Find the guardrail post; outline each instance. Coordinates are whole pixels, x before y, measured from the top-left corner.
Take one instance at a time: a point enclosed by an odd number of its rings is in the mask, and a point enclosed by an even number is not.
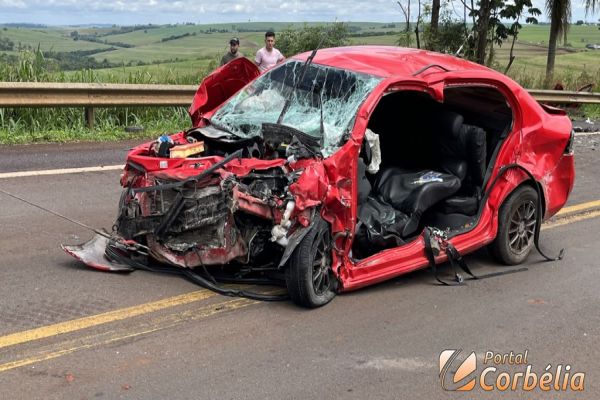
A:
[[[88,129],[93,129],[94,121],[94,108],[92,107],[85,107],[85,118]]]

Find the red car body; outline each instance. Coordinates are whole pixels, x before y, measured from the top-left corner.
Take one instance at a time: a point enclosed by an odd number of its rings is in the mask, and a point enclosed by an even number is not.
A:
[[[574,157],[569,147],[572,140],[570,119],[560,110],[540,105],[529,93],[508,77],[485,67],[459,58],[421,50],[379,46],[358,46],[319,50],[312,60],[313,64],[379,77],[380,81],[367,95],[358,108],[350,133],[339,149],[327,157],[302,158],[298,160],[246,158],[234,159],[217,170],[212,182],[222,181],[232,176],[239,180],[250,174],[281,168],[297,176],[286,189],[296,205],[289,216],[293,227],[285,233],[291,236],[296,225],[296,230],[309,226],[316,210],[329,225],[332,241],[331,270],[338,282],[337,291],[349,291],[389,279],[428,266],[424,238],[417,234],[405,244],[380,251],[361,259],[352,256],[352,249],[358,218],[358,160],[369,121],[384,96],[400,92],[408,92],[428,95],[435,103],[444,104],[446,91],[456,88],[476,88],[500,94],[507,104],[497,103],[512,113],[512,120],[497,147],[493,163],[488,166],[484,189],[488,196],[472,226],[448,239],[460,253],[469,253],[495,240],[499,225],[499,211],[506,198],[518,187],[532,179],[519,168],[501,174],[496,185],[491,186],[504,165],[518,164],[533,176],[543,196],[543,219],[551,217],[565,204],[574,184]],[[121,182],[124,188],[141,188],[156,185],[157,179],[162,182],[181,181],[200,173],[224,159],[215,155],[185,158],[159,158],[151,150],[153,143],[147,143],[134,148],[127,157],[127,164]],[[189,110],[195,128],[202,128],[210,124],[211,118],[222,103],[259,75],[255,66],[246,59],[238,59],[218,69],[203,81]],[[246,257],[249,245],[238,235],[237,240],[204,250],[182,253],[165,248],[150,237],[147,243],[159,260],[180,266],[219,265]],[[231,191],[235,209],[280,224],[286,213],[285,203],[282,199],[270,201],[247,193],[235,186]],[[138,193],[142,215],[150,216],[148,192]],[[175,143],[185,143],[186,131],[171,136]],[[306,61],[310,53],[296,55],[292,60]],[[445,261],[446,255],[442,253],[436,257],[436,264]],[[398,121],[402,120],[402,110],[398,110]]]

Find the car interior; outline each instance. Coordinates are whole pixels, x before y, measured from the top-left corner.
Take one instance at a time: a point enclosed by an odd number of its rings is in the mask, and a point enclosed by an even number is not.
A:
[[[471,229],[477,221],[488,169],[493,163],[500,144],[512,129],[513,113],[504,96],[495,88],[488,86],[469,86],[446,87],[443,103],[437,102],[426,93],[413,91],[392,92],[382,97],[371,117],[367,128],[379,136],[380,164],[376,172],[367,167],[372,161],[373,150],[368,140],[364,140],[359,159],[358,174],[358,218],[352,256],[356,259],[362,259],[389,248],[400,246],[418,237],[426,226],[439,228],[451,235]]]

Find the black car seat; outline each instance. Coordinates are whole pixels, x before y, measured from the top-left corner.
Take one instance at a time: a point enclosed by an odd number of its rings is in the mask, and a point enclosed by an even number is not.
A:
[[[477,213],[486,170],[486,132],[481,128],[463,123],[463,118],[458,114],[447,111],[439,118],[445,126],[452,126],[452,135],[448,135],[441,130],[439,137],[439,149],[440,169],[445,172],[453,174],[461,180],[461,188],[456,194],[445,199],[436,207],[437,211],[447,214],[457,213],[472,216]]]
[[[464,139],[462,135],[464,130],[463,117],[459,114],[447,111],[442,111],[435,116],[432,124],[438,138],[438,149],[437,166],[432,165],[433,169],[424,169],[414,170],[397,167],[388,167],[379,172],[374,182],[373,189],[379,199],[405,214],[408,218],[401,232],[402,238],[407,238],[412,235],[418,230],[423,213],[435,205],[452,196],[460,190],[463,183],[468,179],[469,167],[467,156],[462,148],[465,145],[456,138]]]
[[[430,170],[412,171],[397,167],[388,167],[378,173],[374,185],[374,191],[381,200],[407,216],[407,220],[399,236],[407,238],[417,231],[422,214],[432,206],[457,192],[460,188],[460,179],[452,174]]]
[[[421,223],[421,218],[426,211],[441,203],[451,212],[463,212],[465,204],[476,212],[478,204],[478,196],[471,196],[470,187],[482,187],[485,171],[485,133],[482,129],[464,124],[461,114],[445,111],[437,115],[432,126],[438,135],[437,167],[431,162],[434,169],[390,167],[382,168],[375,177],[372,188],[365,176],[365,162],[361,159],[369,156],[362,151],[359,160],[358,221],[354,248],[359,258],[373,254],[381,249],[399,245],[416,233]],[[464,186],[468,187],[461,196],[456,195]]]
[[[372,188],[371,184],[367,178],[366,167],[366,162],[370,162],[368,155],[361,152],[358,162],[358,191],[357,195],[358,211],[358,221],[355,232],[355,236],[353,248],[354,257],[361,258],[365,258],[384,249],[398,246],[404,243],[400,235],[404,228],[409,217],[385,203],[379,200],[372,192]]]

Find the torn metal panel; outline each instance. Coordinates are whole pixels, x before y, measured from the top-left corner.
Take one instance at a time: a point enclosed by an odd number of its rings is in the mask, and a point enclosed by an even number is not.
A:
[[[80,245],[61,245],[61,248],[66,252],[75,258],[81,261],[90,267],[98,270],[110,272],[130,272],[134,270],[131,266],[118,263],[107,259],[105,255],[105,250],[110,240],[105,236],[97,234],[87,242]]]

